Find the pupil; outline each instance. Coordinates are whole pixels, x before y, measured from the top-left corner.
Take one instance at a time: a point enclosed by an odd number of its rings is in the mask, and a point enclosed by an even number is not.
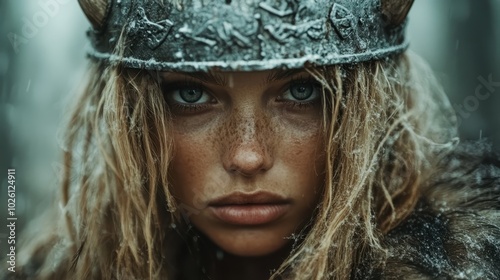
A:
[[[293,97],[298,100],[303,100],[307,99],[312,95],[313,91],[313,85],[309,83],[304,83],[300,84],[292,85],[290,90]]]
[[[193,103],[201,99],[203,93],[201,89],[192,88],[188,88],[186,89],[181,89],[180,92],[180,96],[184,101],[189,103]]]

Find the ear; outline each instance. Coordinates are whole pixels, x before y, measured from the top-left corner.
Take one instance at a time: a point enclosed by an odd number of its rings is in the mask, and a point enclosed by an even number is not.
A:
[[[109,8],[112,0],[78,0],[79,3],[84,13],[90,22],[92,26],[95,30],[100,30],[104,26]]]
[[[405,20],[414,1],[415,0],[381,0],[381,5],[382,13],[385,17],[387,25],[391,27],[396,27],[402,24]]]

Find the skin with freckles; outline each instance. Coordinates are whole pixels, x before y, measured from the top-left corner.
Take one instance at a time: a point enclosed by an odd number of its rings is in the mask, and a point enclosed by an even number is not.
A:
[[[309,220],[316,205],[324,179],[324,147],[321,126],[321,89],[306,71],[223,72],[191,74],[187,73],[163,73],[163,91],[173,119],[174,143],[174,156],[171,165],[172,192],[184,210],[189,209],[189,218],[193,225],[224,251],[237,257],[258,257],[272,254],[286,247],[291,235],[298,232]],[[254,222],[252,213],[248,224],[231,223],[214,214],[212,203],[218,199],[236,194],[251,195],[260,193],[271,194],[285,204],[278,216],[266,222]]]

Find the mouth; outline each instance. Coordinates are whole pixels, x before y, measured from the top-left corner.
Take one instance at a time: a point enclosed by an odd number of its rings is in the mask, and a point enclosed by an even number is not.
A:
[[[273,193],[265,192],[247,193],[235,192],[217,199],[216,199],[208,204],[209,208],[215,217],[227,224],[243,226],[251,226],[264,225],[275,221],[285,215],[289,208],[291,203],[291,201]]]

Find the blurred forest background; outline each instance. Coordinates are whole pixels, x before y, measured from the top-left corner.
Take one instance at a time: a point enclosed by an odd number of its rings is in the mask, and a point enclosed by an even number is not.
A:
[[[86,67],[85,50],[88,43],[84,35],[89,26],[80,9],[76,0],[1,0],[0,5],[0,168],[0,221],[6,221],[7,209],[7,168],[16,168],[16,197],[17,233],[33,217],[55,201],[62,165],[60,155],[60,128],[64,124],[65,110],[74,97],[84,75]],[[480,138],[488,138],[496,149],[500,149],[500,0],[416,0],[410,15],[410,23],[407,32],[411,41],[411,49],[428,61],[447,93],[460,121],[459,131],[462,139],[476,140]],[[5,252],[7,228],[0,226],[0,251]]]

